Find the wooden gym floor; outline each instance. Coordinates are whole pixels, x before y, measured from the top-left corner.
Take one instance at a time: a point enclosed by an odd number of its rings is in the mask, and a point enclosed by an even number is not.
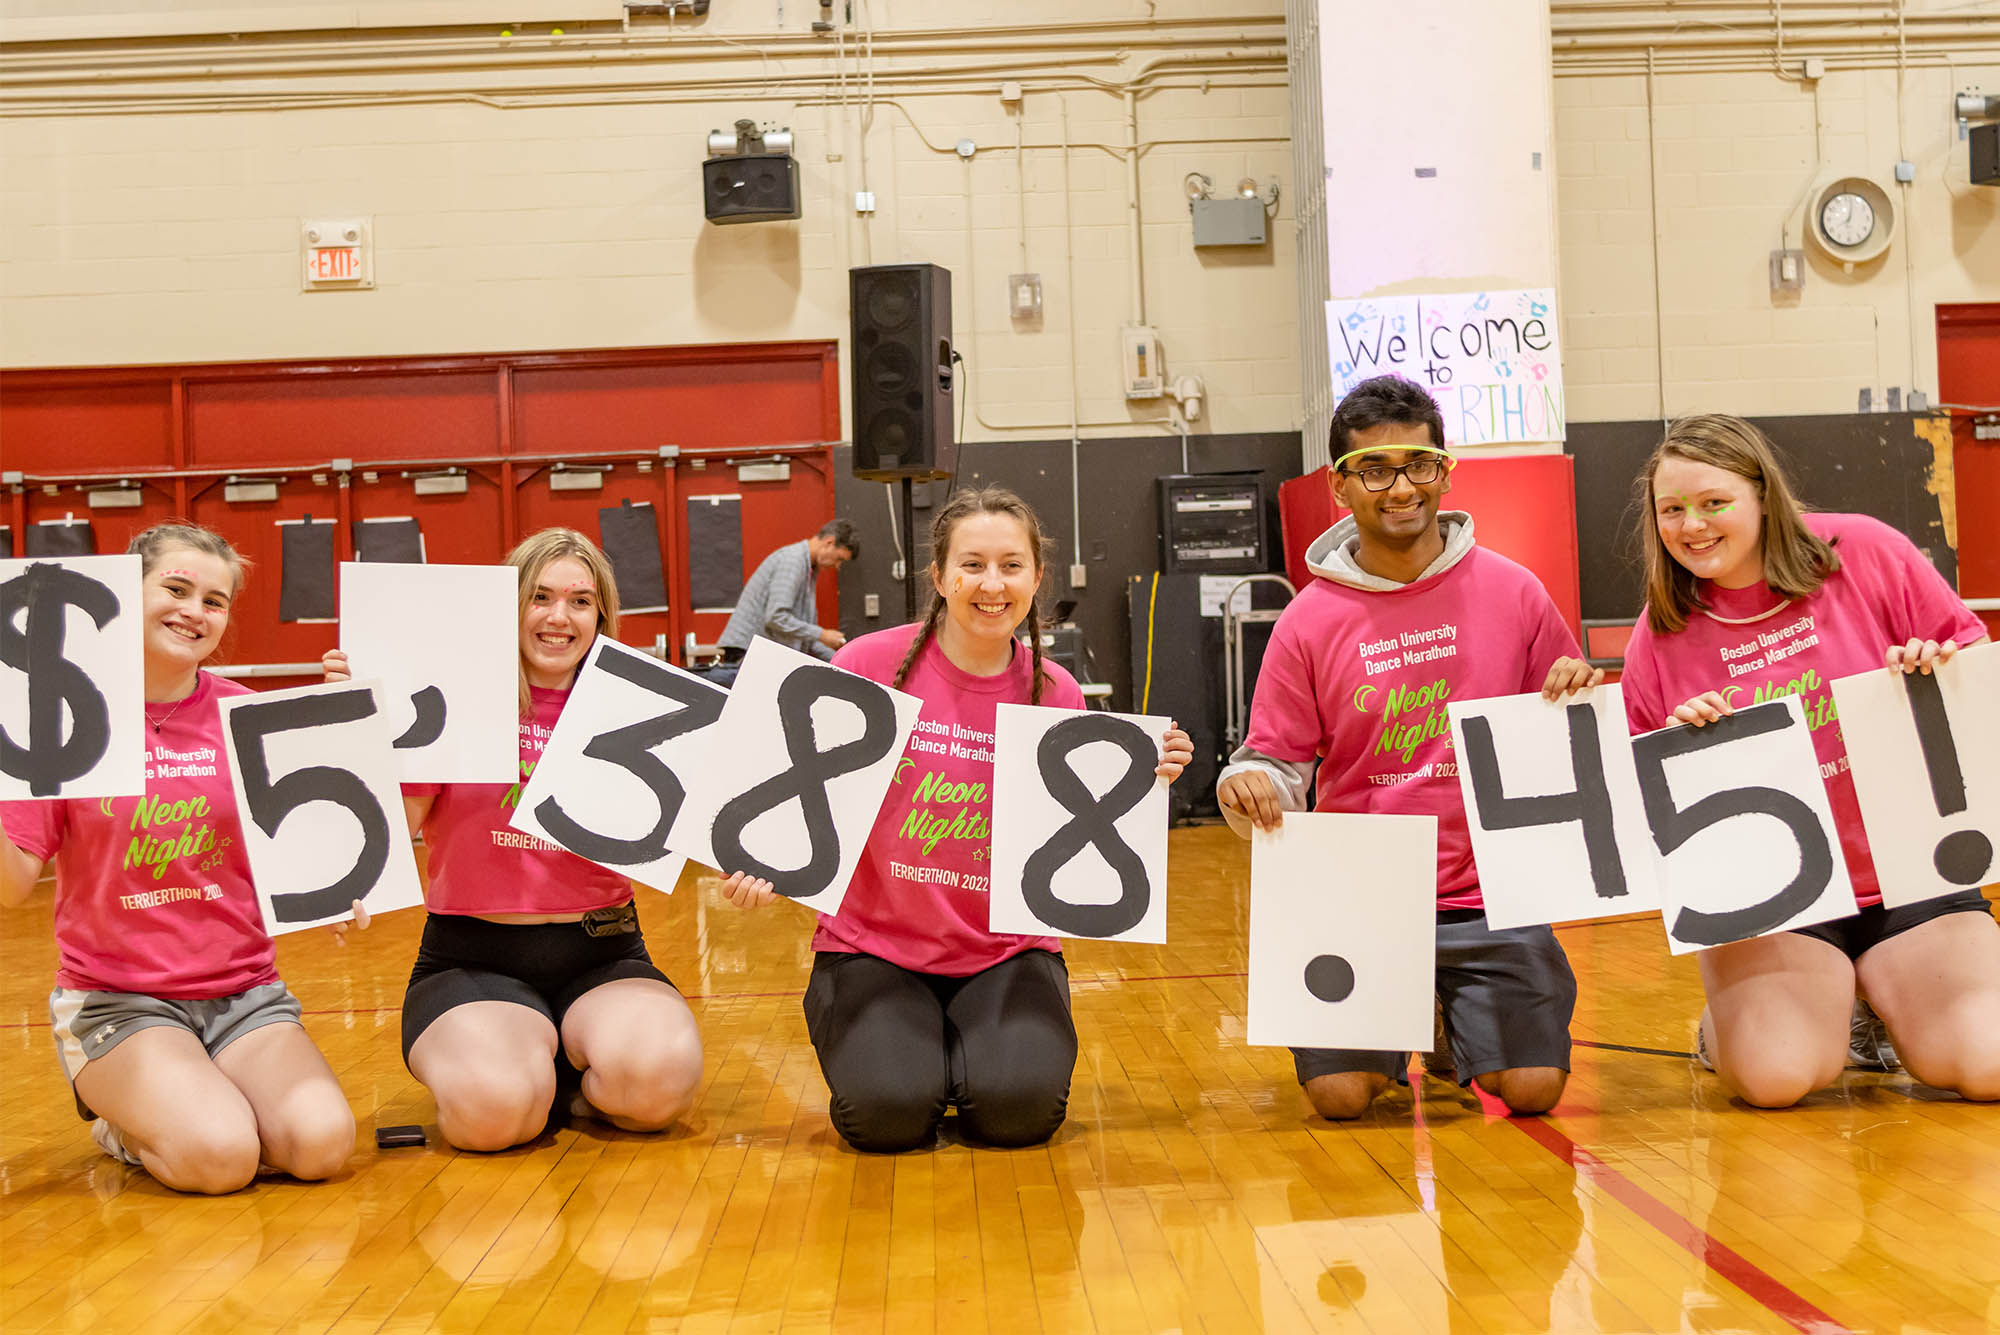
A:
[[[1856,1073],[1790,1112],[1754,1112],[1732,1102],[1686,1055],[1700,1000],[1694,964],[1667,956],[1656,921],[1584,925],[1561,932],[1581,982],[1575,1072],[1566,1101],[1547,1119],[1507,1120],[1436,1081],[1386,1099],[1362,1122],[1335,1127],[1310,1116],[1284,1052],[1243,1045],[1247,846],[1215,826],[1173,832],[1170,946],[1078,945],[1069,952],[1082,1050],[1067,1123],[1046,1148],[973,1151],[948,1133],[934,1149],[892,1158],[856,1156],[833,1135],[798,1001],[809,966],[809,915],[782,906],[747,916],[690,877],[673,898],[640,892],[653,953],[690,996],[707,1040],[707,1086],[691,1126],[656,1138],[585,1126],[491,1157],[428,1148],[376,1151],[374,1125],[432,1120],[430,1101],[399,1063],[397,1010],[420,924],[415,910],[385,919],[343,952],[322,932],[284,938],[279,963],[356,1108],[362,1143],[345,1174],[318,1186],[267,1178],[226,1199],[183,1198],[97,1154],[72,1109],[51,1049],[45,1000],[54,969],[46,886],[0,936],[0,1330],[125,1332],[1014,1331],[1940,1331],[2000,1331],[2000,1107],[1967,1105],[1896,1077]]]

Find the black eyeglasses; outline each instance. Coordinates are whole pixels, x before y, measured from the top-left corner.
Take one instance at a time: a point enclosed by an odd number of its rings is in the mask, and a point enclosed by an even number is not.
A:
[[[1342,472],[1359,478],[1364,488],[1371,492],[1383,492],[1392,488],[1399,474],[1416,486],[1429,485],[1436,482],[1444,471],[1444,462],[1439,456],[1426,454],[1401,466],[1373,465],[1356,470],[1342,468]]]

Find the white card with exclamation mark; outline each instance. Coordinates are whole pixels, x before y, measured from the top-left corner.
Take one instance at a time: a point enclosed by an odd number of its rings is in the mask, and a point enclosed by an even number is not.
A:
[[[1899,907],[2000,880],[2000,646],[1986,644],[1963,650],[1931,675],[1876,670],[1831,682],[1859,803],[1885,905]]]

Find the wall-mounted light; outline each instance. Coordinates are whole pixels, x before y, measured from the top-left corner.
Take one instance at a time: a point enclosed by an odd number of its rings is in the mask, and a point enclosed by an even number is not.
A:
[[[769,154],[789,155],[793,147],[793,135],[789,127],[761,126],[747,117],[735,121],[732,130],[710,130],[707,139],[707,148],[711,157]]]
[[[1184,187],[1193,220],[1194,247],[1264,245],[1268,238],[1267,211],[1276,206],[1280,188],[1275,178],[1260,184],[1255,178],[1243,177],[1235,185],[1230,196],[1214,198],[1212,178],[1197,172],[1184,177]]]

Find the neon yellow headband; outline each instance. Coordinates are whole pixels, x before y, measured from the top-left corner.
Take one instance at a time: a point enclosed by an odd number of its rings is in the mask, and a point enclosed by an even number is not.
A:
[[[1335,471],[1340,471],[1343,464],[1348,460],[1360,455],[1382,452],[1387,449],[1400,449],[1411,451],[1432,453],[1440,456],[1447,466],[1454,463],[1455,459],[1447,449],[1433,445],[1423,444],[1421,445],[1402,445],[1374,446],[1362,449],[1352,450],[1334,460],[1332,467]]]

